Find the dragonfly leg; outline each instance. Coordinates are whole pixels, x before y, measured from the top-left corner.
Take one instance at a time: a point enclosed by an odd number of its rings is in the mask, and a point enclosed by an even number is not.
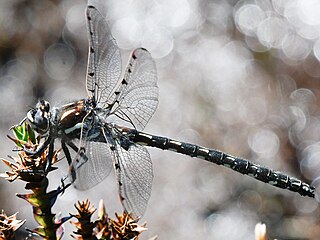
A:
[[[69,167],[72,163],[72,160],[70,152],[66,145],[67,144],[63,141],[61,141],[61,145],[64,153],[68,162]]]
[[[68,146],[69,146],[76,152],[80,151],[79,150],[79,149],[73,142],[69,141],[68,143],[67,141]]]
[[[84,148],[80,148],[80,150],[73,142],[69,141],[71,142],[67,142],[67,145],[71,147],[75,152],[79,154],[79,155],[82,160],[81,162],[80,159],[75,159],[75,164],[76,165],[72,164],[71,156],[70,159],[70,171],[72,179],[72,182],[74,182],[76,178],[76,174],[75,170],[81,167],[84,163],[88,161],[88,157],[85,154],[85,150]],[[71,153],[68,150],[69,154]],[[69,164],[69,159],[68,162]]]
[[[54,141],[53,139],[49,145],[49,150],[47,156],[47,160],[48,158],[47,164],[45,170],[47,172],[51,170],[52,162],[54,161],[52,161],[54,154]]]
[[[69,150],[67,146],[67,145],[71,147],[75,152],[78,152],[78,148],[71,142],[67,142],[62,140],[61,143],[62,148],[70,168],[69,169],[70,175],[65,176],[62,178],[61,179],[61,187],[63,190],[63,191],[71,185],[76,179],[76,174],[74,166],[72,164],[72,158]],[[66,181],[70,181],[67,183],[66,185]],[[71,176],[71,180],[70,178]]]
[[[70,165],[70,169],[69,171],[71,174],[71,179],[72,177],[71,183],[68,183],[69,185],[76,180],[76,175],[75,168],[72,164],[72,160],[70,152],[67,146],[65,141],[62,141],[61,143],[63,151],[64,151],[69,167]],[[76,152],[80,151],[79,150],[77,146],[72,142],[67,142],[68,146],[69,146]],[[70,176],[66,176],[61,180],[64,185],[65,180]],[[83,159],[82,153],[80,153],[80,157],[81,155]],[[77,165],[76,168],[78,167]]]
[[[77,166],[77,168],[81,166],[83,164],[86,162],[87,162],[88,158],[85,154],[85,149],[82,147],[80,147],[80,149],[72,142],[67,142],[68,146],[70,146],[75,152],[79,154],[79,155],[84,161],[82,163],[78,160],[80,159],[76,159],[77,163],[81,163],[79,164],[81,165]]]
[[[68,182],[66,185],[65,182],[68,178],[69,180],[69,176],[66,176],[62,178],[61,181],[61,185],[60,187],[62,195],[66,189],[70,186],[71,186],[71,185],[73,181],[72,182]]]

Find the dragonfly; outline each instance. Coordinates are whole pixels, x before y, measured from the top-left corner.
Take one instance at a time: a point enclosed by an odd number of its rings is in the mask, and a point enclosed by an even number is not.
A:
[[[89,5],[86,11],[89,48],[86,84],[88,98],[78,100],[59,107],[51,108],[49,102],[41,99],[34,108],[28,111],[25,121],[44,139],[42,145],[35,151],[26,153],[36,155],[41,153],[48,147],[52,150],[56,139],[60,139],[61,146],[70,167],[68,180],[77,188],[83,190],[91,188],[106,178],[114,168],[118,184],[120,200],[125,210],[134,216],[142,216],[146,210],[147,204],[151,194],[153,175],[152,162],[146,146],[172,151],[194,157],[229,168],[240,173],[248,175],[258,180],[276,187],[296,192],[303,196],[315,197],[315,188],[298,179],[251,162],[243,158],[236,157],[215,149],[200,146],[146,133],[142,131],[156,110],[158,102],[158,92],[156,64],[148,51],[140,47],[133,51],[122,77],[121,59],[120,50],[105,19],[95,7]]]

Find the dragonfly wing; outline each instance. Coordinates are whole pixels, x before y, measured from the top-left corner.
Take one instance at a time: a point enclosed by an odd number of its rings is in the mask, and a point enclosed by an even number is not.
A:
[[[113,111],[114,115],[120,122],[129,123],[141,131],[145,126],[153,114],[157,106],[158,100],[158,92],[156,66],[150,54],[147,50],[141,48],[135,50],[132,54],[122,80],[120,80],[121,70],[121,57],[119,48],[117,46],[106,21],[96,8],[92,6],[88,6],[87,11],[87,20],[89,40],[89,51],[87,75],[87,88],[88,96],[94,99],[100,108],[106,108],[110,106],[114,106]]]
[[[158,93],[157,78],[156,65],[149,52],[142,48],[140,48],[135,50],[132,54],[125,72],[124,78],[116,92],[116,103],[119,103],[114,109],[111,114],[113,114],[117,117],[125,122],[129,123],[139,130],[142,130],[155,112],[158,102]]]
[[[95,118],[92,116],[87,116],[83,123],[82,134],[77,149],[73,149],[78,152],[72,162],[71,171],[71,176],[74,181],[73,183],[76,188],[80,190],[85,190],[90,188],[96,185],[105,179],[110,173],[113,167],[112,155],[111,155],[109,146],[104,140],[104,136],[102,130],[100,126],[96,124]]]
[[[96,8],[92,6],[88,6],[87,11],[87,25],[89,41],[89,51],[86,83],[88,96],[93,98],[96,103],[107,104],[111,95],[113,94],[116,85],[120,78],[121,72],[121,58],[120,51],[113,37],[106,21],[104,18]]]
[[[137,144],[131,144],[128,150],[126,150],[116,143],[116,150],[112,152],[115,156],[115,169],[117,178],[119,185],[119,191],[120,197],[122,204],[128,213],[135,217],[142,216],[146,209],[151,194],[153,175],[152,163],[150,157],[149,153],[145,147]]]
[[[82,159],[79,161],[87,161],[76,169],[76,178],[74,184],[75,188],[81,190],[85,190],[91,188],[104,180],[110,173],[113,167],[112,160],[111,156],[108,150],[108,145],[104,143],[98,142],[92,142],[88,141],[85,145],[85,155],[88,159]]]

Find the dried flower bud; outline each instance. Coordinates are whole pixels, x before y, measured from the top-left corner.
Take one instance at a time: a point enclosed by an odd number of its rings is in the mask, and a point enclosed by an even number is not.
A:
[[[146,226],[146,222],[140,226],[139,227],[138,222],[139,218],[135,219],[131,217],[128,213],[124,212],[123,213],[122,215],[117,215],[116,213],[117,220],[111,220],[111,225],[114,239],[118,240],[123,239],[137,239],[139,234],[142,232],[147,230]]]
[[[86,239],[98,239],[94,237],[94,233],[95,223],[91,222],[91,220],[92,214],[97,210],[90,203],[88,199],[86,201],[80,202],[78,201],[76,205],[75,203],[75,208],[76,208],[78,212],[74,217],[76,217],[78,221],[76,222],[72,222],[72,223],[77,229],[74,236],[73,234],[72,237],[79,240]]]
[[[2,211],[0,215],[0,240],[3,240],[14,239],[14,234],[25,222],[25,220],[17,220],[16,217],[17,214],[16,214],[9,216],[6,215],[2,209]]]

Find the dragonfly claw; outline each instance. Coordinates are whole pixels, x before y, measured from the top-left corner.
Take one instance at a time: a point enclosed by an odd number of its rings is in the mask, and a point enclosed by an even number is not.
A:
[[[66,176],[62,178],[61,179],[61,184],[60,188],[61,190],[61,194],[64,194],[65,190],[70,186],[71,186],[71,183],[70,183],[65,184],[65,181],[70,177]]]

